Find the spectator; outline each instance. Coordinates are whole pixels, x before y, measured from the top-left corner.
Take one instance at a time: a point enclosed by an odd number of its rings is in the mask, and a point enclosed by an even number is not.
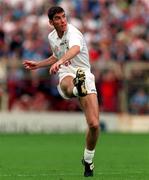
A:
[[[102,99],[101,106],[102,110],[108,112],[118,112],[120,110],[118,105],[119,99],[118,101],[119,95],[118,93],[120,89],[120,83],[115,74],[114,71],[110,70],[105,70],[102,75],[101,81],[99,86],[98,87],[101,92],[102,96],[101,94]]]
[[[18,64],[21,64],[22,59],[26,58],[29,59],[35,59],[39,60],[43,58],[49,57],[49,47],[46,38],[49,33],[48,20],[45,13],[48,6],[57,5],[61,5],[67,10],[67,14],[72,14],[69,18],[70,22],[79,28],[84,33],[87,43],[88,43],[90,59],[92,66],[96,66],[100,61],[100,64],[105,64],[109,61],[114,61],[123,68],[126,62],[141,61],[149,62],[149,35],[148,31],[149,23],[149,4],[147,0],[129,0],[125,1],[119,0],[120,1],[112,0],[98,0],[100,1],[86,0],[83,1],[79,0],[64,1],[56,0],[37,0],[36,2],[29,0],[6,0],[1,2],[0,11],[0,61],[5,58],[7,63],[15,64],[17,58]],[[8,71],[8,85],[16,84],[17,88],[20,86],[19,82],[14,79],[9,80],[12,73],[11,67]],[[18,78],[22,80],[22,75],[25,80],[29,75],[18,66],[17,73]],[[40,81],[42,74],[46,74],[46,69],[37,72],[39,80]],[[8,97],[15,97],[13,93],[12,88]],[[100,80],[97,84],[104,80],[99,77],[95,78]],[[137,76],[133,79],[136,80]],[[96,73],[97,77],[98,73]]]
[[[130,108],[130,112],[134,114],[145,114],[149,113],[149,97],[144,90],[145,89],[140,88],[142,89],[137,90],[132,96],[130,99],[130,105],[129,103]]]

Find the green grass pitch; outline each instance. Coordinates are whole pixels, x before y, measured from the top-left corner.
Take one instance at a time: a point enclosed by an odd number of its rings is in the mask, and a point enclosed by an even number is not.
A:
[[[80,162],[82,157],[84,146],[85,134],[0,134],[0,180],[82,180],[86,179],[101,180],[149,180],[149,134],[131,134],[109,133],[101,133],[101,135],[97,145],[96,151],[96,155],[94,161],[95,164],[94,177],[90,178],[83,178],[83,167]]]

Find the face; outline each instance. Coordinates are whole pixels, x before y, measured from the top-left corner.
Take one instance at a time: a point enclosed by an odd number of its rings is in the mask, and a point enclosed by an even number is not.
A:
[[[60,13],[58,13],[54,15],[53,20],[50,21],[50,25],[51,23],[57,31],[60,32],[65,32],[67,28],[67,19],[64,12]]]

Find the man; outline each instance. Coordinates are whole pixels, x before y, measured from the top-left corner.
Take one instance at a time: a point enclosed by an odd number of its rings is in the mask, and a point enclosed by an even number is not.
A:
[[[50,74],[57,73],[59,77],[59,83],[58,88],[59,92],[63,98],[68,99],[72,97],[78,97],[78,99],[86,117],[86,120],[88,127],[86,139],[86,145],[82,162],[85,168],[84,173],[84,177],[93,176],[93,170],[94,166],[93,163],[93,159],[95,151],[95,148],[97,141],[99,133],[99,109],[96,90],[95,85],[94,75],[90,71],[90,66],[89,61],[88,50],[83,36],[81,32],[72,25],[67,23],[67,19],[64,12],[63,8],[56,6],[49,8],[48,13],[49,22],[55,29],[50,33],[48,37],[51,48],[54,54],[48,58],[38,62],[34,61],[26,60],[23,63],[26,69],[32,70],[35,69],[48,66],[50,65]]]

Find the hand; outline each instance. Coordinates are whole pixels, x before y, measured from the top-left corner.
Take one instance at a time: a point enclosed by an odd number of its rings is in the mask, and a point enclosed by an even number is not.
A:
[[[51,75],[52,74],[56,74],[58,70],[59,70],[62,63],[59,61],[55,63],[51,66],[51,67],[49,71]]]
[[[69,66],[71,63],[71,61],[69,60],[64,63],[65,66]]]
[[[35,61],[34,61],[27,60],[23,61],[23,64],[25,68],[29,70],[33,70],[38,68],[37,65],[38,63]]]

